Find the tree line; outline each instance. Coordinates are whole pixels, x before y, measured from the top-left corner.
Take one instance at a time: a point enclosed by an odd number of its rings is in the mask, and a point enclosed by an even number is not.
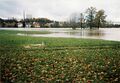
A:
[[[61,22],[57,21],[55,21],[45,18],[29,18],[21,19],[19,22],[18,20],[14,18],[10,19],[4,19],[0,18],[0,27],[18,27],[18,24],[21,23],[22,23],[23,26],[21,27],[26,27],[27,24],[31,25],[31,27],[34,27],[34,23],[36,23],[40,25],[40,27],[49,27],[53,28],[51,27],[55,28],[53,27],[58,28],[74,28],[72,29],[79,28],[91,28],[89,29],[104,27],[120,27],[120,25],[119,24],[115,24],[111,22],[108,22],[106,19],[107,15],[106,15],[104,10],[103,9],[99,10],[98,10],[94,7],[90,7],[86,9],[84,13],[79,13],[79,15],[75,14],[75,13],[70,16],[68,21]]]
[[[69,22],[70,26],[74,28],[78,27],[85,28],[91,28],[89,29],[96,28],[105,27],[107,23],[106,19],[107,15],[105,15],[105,11],[103,9],[99,10],[98,11],[95,7],[91,7],[89,8],[84,12],[86,13],[79,13],[81,14],[77,17],[75,14],[71,16]]]
[[[0,18],[0,27],[18,27],[18,24],[21,23],[22,25],[22,27],[26,27],[27,24],[30,24],[32,28],[34,22],[41,24],[41,26],[43,26],[44,27],[46,23],[50,23],[53,21],[46,18],[32,18],[28,19],[30,18],[22,19],[19,21],[18,20],[14,18],[10,19],[4,19]]]

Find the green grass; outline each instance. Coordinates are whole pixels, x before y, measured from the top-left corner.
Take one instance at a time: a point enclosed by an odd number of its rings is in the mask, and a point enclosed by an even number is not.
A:
[[[15,34],[19,33],[26,34],[50,34],[52,32],[46,31],[23,31],[11,30],[2,30],[1,29],[0,34],[4,34],[2,33],[7,34]]]
[[[91,83],[107,83],[105,82],[111,83],[115,83],[119,82],[120,78],[120,42],[110,41],[101,40],[87,39],[64,38],[53,38],[37,37],[21,36],[17,36],[16,33],[20,33],[17,31],[0,31],[0,62],[1,66],[0,71],[1,80],[6,83],[12,82],[15,83],[31,83],[29,82],[38,83],[42,83],[48,82],[52,83],[57,82],[65,82],[63,83],[70,82]],[[44,42],[44,46],[37,46],[35,47],[31,45],[42,44],[40,43]],[[23,46],[27,46],[30,45],[32,46],[30,48],[26,48]]]

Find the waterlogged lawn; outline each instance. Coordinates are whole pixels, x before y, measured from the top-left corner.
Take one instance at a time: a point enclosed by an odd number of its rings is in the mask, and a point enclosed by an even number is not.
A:
[[[24,31],[12,30],[2,30],[1,29],[0,34],[10,34],[8,35],[13,34],[14,34],[14,35],[18,33],[25,34],[50,34],[52,32],[46,31]]]
[[[29,82],[36,83],[44,83],[48,82],[52,83],[57,82],[64,83],[68,82],[87,83],[118,83],[120,80],[120,42],[106,41],[102,40],[82,39],[77,39],[71,38],[73,39],[65,38],[44,38],[40,37],[36,38],[32,37],[17,36],[13,33],[5,34],[9,32],[5,31],[4,32],[0,32],[0,62],[1,66],[0,70],[0,74],[2,82],[9,83],[9,82],[18,83],[31,83]],[[33,45],[42,44],[43,41],[44,42],[44,45],[39,46],[35,46]],[[26,48],[25,47],[25,46],[30,46]]]
[[[46,45],[44,46],[51,47],[66,47],[64,46],[71,47],[76,47],[87,46],[91,46],[89,47],[94,46],[116,46],[120,45],[120,42],[106,41],[102,40],[88,39],[84,39],[68,38],[50,38],[38,37],[22,36],[17,36],[16,34],[22,31],[7,31],[3,30],[1,31],[0,32],[0,45],[21,45],[25,44],[23,45],[32,44],[41,44],[42,42]],[[41,33],[41,34],[45,32],[40,32],[39,31],[39,35]],[[34,33],[38,33],[36,32],[34,31]],[[27,33],[30,31],[26,32]]]

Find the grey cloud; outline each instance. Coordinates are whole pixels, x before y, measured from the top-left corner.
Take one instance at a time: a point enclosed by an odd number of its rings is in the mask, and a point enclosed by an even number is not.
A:
[[[97,8],[98,9],[103,9],[105,10],[107,15],[108,15],[107,19],[112,20],[114,20],[119,21],[120,19],[120,15],[119,17],[120,13],[119,9],[120,7],[120,1],[118,0],[0,0],[0,16],[8,17],[10,16],[14,16],[21,17],[22,15],[23,10],[27,11],[26,12],[26,13],[31,14],[35,17],[46,17],[51,19],[60,20],[66,20],[65,18],[69,17],[69,15],[75,12],[84,12],[88,7],[93,6]]]
[[[12,1],[8,0],[3,0],[5,1],[0,1],[0,13],[1,11],[0,15],[4,17],[10,17],[18,14],[19,12],[20,11],[16,11],[20,9],[20,7],[19,3],[13,0],[14,1],[10,0]]]

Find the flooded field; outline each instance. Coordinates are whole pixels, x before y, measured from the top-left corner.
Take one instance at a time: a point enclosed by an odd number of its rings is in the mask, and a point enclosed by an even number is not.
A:
[[[109,40],[120,41],[120,28],[103,28],[91,30],[89,29],[79,29],[79,28],[75,30],[73,30],[70,28],[0,28],[0,30],[10,30],[25,31],[47,31],[51,33],[41,34],[29,34],[17,33],[16,35],[24,36],[28,36],[41,37],[59,37],[74,38],[85,38],[100,39]]]

